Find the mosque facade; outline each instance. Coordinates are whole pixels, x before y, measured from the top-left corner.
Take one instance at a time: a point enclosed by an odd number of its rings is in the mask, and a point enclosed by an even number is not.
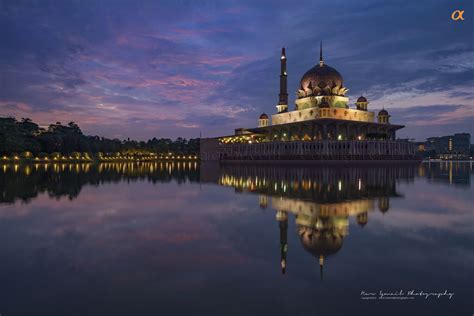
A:
[[[297,91],[294,109],[289,111],[287,85],[287,58],[285,48],[282,48],[280,60],[280,89],[276,113],[270,116],[263,112],[258,119],[258,126],[254,128],[238,128],[233,135],[201,139],[201,160],[317,160],[407,160],[416,159],[416,150],[412,142],[396,140],[396,132],[405,126],[391,123],[388,111],[384,108],[377,113],[369,110],[369,102],[366,97],[360,96],[351,108],[346,94],[348,90],[340,73],[325,63],[321,44],[319,63],[307,71],[302,77]]]

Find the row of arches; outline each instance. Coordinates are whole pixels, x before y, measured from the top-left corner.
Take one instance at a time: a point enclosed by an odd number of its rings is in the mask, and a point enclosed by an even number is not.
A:
[[[266,139],[268,141],[296,141],[300,140],[304,141],[319,140],[395,140],[395,130],[391,128],[387,127],[367,126],[369,125],[362,126],[347,124],[335,124],[319,125],[301,124],[296,126],[286,125],[288,126],[274,126],[267,132]]]

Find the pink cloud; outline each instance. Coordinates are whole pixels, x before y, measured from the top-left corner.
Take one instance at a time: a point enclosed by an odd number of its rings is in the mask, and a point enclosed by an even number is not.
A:
[[[5,114],[10,115],[16,116],[17,113],[22,113],[26,112],[28,113],[32,111],[33,110],[32,106],[22,102],[8,101],[4,101],[0,100],[0,107]]]

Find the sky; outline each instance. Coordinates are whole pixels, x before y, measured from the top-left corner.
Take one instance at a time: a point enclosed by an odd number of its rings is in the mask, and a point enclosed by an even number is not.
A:
[[[324,61],[343,75],[351,106],[362,93],[369,101],[369,110],[378,111],[383,107],[390,112],[392,122],[406,125],[397,136],[422,140],[427,137],[462,132],[474,133],[474,59],[473,34],[474,6],[472,1],[440,0],[400,0],[322,1],[316,0],[299,3],[292,1],[216,1],[185,0],[165,1],[85,0],[43,1],[33,0],[11,1],[0,0],[0,116],[28,117],[40,124],[77,122],[85,134],[124,139],[170,138],[229,135],[238,127],[255,127],[260,113],[275,114],[278,100],[279,78],[279,57],[282,46],[286,46],[290,103],[292,109],[301,76],[319,61],[319,42],[323,41]],[[464,21],[451,19],[451,12],[464,9]]]

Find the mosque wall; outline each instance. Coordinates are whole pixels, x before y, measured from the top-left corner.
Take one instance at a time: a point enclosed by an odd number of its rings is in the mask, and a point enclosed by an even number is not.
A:
[[[306,108],[308,109],[294,111],[272,115],[271,125],[277,125],[298,122],[317,119],[320,118],[331,118],[335,119],[356,121],[363,122],[374,122],[374,112],[364,111],[354,109],[336,108]]]
[[[369,199],[354,200],[349,202],[331,203],[322,204],[311,201],[300,200],[292,198],[279,197],[271,199],[272,208],[283,211],[291,212],[297,214],[311,217],[320,216],[354,216],[360,213],[372,211],[374,210],[374,201]]]
[[[305,109],[311,107],[318,107],[321,103],[326,102],[332,106],[330,107],[337,107],[346,108],[349,101],[349,97],[334,95],[330,95],[326,96],[312,96],[301,98],[295,100],[296,110],[300,110]]]
[[[201,160],[283,160],[359,160],[363,161],[376,160],[410,160],[417,159],[415,147],[412,142],[404,141],[384,140],[330,141],[326,140],[320,141],[281,141],[254,143],[250,144],[233,143],[225,144],[219,143],[218,139],[201,139]]]

